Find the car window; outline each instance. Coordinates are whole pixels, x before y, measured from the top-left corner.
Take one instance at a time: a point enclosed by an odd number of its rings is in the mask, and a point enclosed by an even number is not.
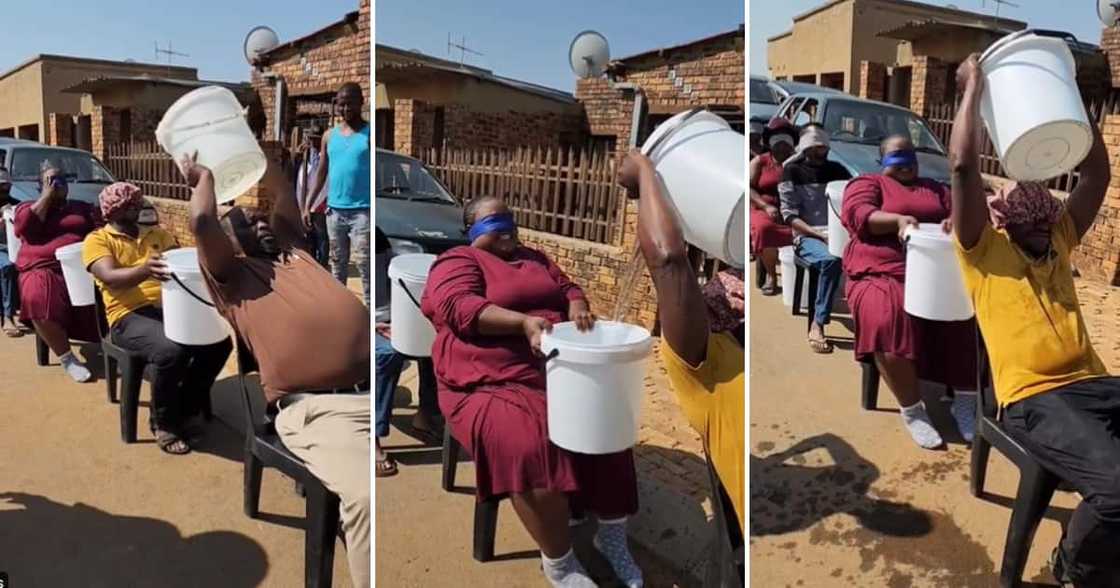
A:
[[[78,183],[101,183],[108,184],[114,181],[112,176],[93,155],[86,152],[44,148],[13,149],[10,173],[14,181],[37,181],[44,162],[48,160],[61,169],[69,182]]]
[[[790,121],[793,117],[794,113],[796,113],[801,104],[804,102],[804,98],[795,98],[788,101],[785,107],[777,115]]]
[[[805,99],[799,111],[794,118],[793,123],[797,126],[804,126],[819,119],[816,116],[819,105],[818,101],[814,99]]]
[[[773,90],[766,80],[751,79],[749,88],[750,96],[750,102],[756,104],[761,104],[778,105],[777,98]]]
[[[844,100],[832,100],[828,105],[823,124],[835,140],[873,144],[879,144],[886,136],[901,135],[909,136],[917,149],[944,153],[943,148],[923,121],[907,111],[888,107],[873,103]]]
[[[419,161],[386,152],[378,152],[376,159],[375,189],[378,197],[394,197],[412,200],[428,200],[455,203],[454,199]]]

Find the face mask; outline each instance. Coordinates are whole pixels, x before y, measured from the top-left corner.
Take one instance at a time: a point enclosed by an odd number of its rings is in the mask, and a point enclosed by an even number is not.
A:
[[[502,213],[488,216],[474,223],[469,230],[468,237],[472,242],[482,236],[492,233],[498,233],[511,234],[516,231],[517,225],[511,213]]]

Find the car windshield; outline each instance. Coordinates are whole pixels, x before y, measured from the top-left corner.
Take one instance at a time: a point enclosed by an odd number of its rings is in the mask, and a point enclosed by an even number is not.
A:
[[[773,91],[769,84],[764,80],[751,79],[749,88],[750,92],[750,102],[758,104],[778,104]]]
[[[909,112],[872,103],[843,100],[830,100],[827,105],[823,124],[833,140],[878,145],[884,138],[894,135],[902,135],[909,136],[917,150],[944,154],[944,150],[924,122]]]
[[[384,197],[442,202],[454,204],[455,200],[439,183],[419,161],[386,152],[379,151],[376,158],[375,188],[377,197]]]
[[[115,181],[107,169],[91,154],[79,151],[44,148],[22,148],[13,150],[10,172],[14,181],[38,181],[43,162],[48,160],[61,169],[70,183],[99,183],[109,184]]]

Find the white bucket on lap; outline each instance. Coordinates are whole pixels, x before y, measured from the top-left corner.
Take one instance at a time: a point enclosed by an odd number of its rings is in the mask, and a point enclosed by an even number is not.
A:
[[[77,307],[95,304],[95,290],[92,276],[85,267],[82,260],[82,251],[83,243],[80,242],[57,248],[54,256],[59,260],[71,305]]]
[[[245,111],[231,90],[218,86],[207,86],[192,91],[179,98],[165,113],[155,132],[159,145],[177,161],[183,156],[198,152],[198,162],[213,172],[217,200],[219,204],[231,202],[257,184],[265,173],[267,161],[245,118]]]
[[[618,322],[599,321],[590,332],[580,332],[572,322],[554,324],[553,331],[542,336],[542,349],[550,358],[547,365],[547,406],[549,439],[556,445],[573,452],[587,454],[608,454],[626,450],[637,443],[640,411],[644,393],[645,363],[654,343],[648,330],[637,326]]]
[[[18,253],[21,245],[21,241],[15,234],[15,224],[14,220],[15,214],[15,207],[4,208],[2,215],[5,227],[8,254],[9,258],[13,264],[18,260]]]
[[[829,200],[828,223],[827,227],[828,233],[828,249],[830,254],[841,259],[850,239],[850,235],[842,223],[839,215],[842,209],[843,196],[849,180],[829,182],[826,187],[826,194]]]
[[[688,111],[676,115],[657,127],[642,147],[642,152],[652,160],[680,216],[685,238],[688,242],[734,267],[743,268],[745,264],[746,223],[745,218],[745,141],[743,135],[734,131],[724,119],[708,111]]]
[[[197,248],[183,248],[164,252],[163,256],[169,270],[179,280],[171,279],[162,283],[162,297],[163,323],[165,336],[172,341],[185,345],[208,345],[217,343],[229,337],[229,330],[226,322],[212,305],[213,300],[199,267]]]
[[[1087,156],[1093,143],[1093,134],[1076,79],[1076,62],[1065,39],[1072,37],[1065,33],[1025,30],[1004,37],[986,50],[979,60],[986,81],[981,103],[981,114],[996,151],[1007,174],[1016,180],[1037,181],[1053,178],[1072,170]]]
[[[430,357],[435,337],[435,331],[430,321],[420,311],[419,305],[427,280],[430,269],[437,257],[433,254],[405,254],[394,257],[391,261],[387,272],[391,282],[391,342],[394,349],[403,354],[412,357]]]
[[[960,321],[973,318],[973,306],[965,288],[951,236],[944,233],[939,224],[921,224],[918,229],[909,229],[906,234],[907,246],[904,297],[904,309],[910,315],[934,321]]]

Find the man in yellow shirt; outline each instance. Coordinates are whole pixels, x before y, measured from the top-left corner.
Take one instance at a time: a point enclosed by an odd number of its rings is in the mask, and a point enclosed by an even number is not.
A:
[[[1005,429],[1028,449],[1053,473],[1073,485],[1083,497],[1051,559],[1056,580],[1080,587],[1120,587],[1120,379],[1112,378],[1091,346],[1074,285],[1069,255],[1094,222],[1110,182],[1110,161],[1098,128],[1094,124],[1095,144],[1081,166],[1079,182],[1064,204],[1039,183],[1015,183],[986,199],[980,169],[980,136],[979,107],[984,81],[976,56],[972,56],[958,70],[958,87],[965,90],[952,132],[950,151],[952,170],[952,219],[962,271],[988,351],[997,398],[1004,409]]]
[[[664,193],[652,162],[636,150],[628,155],[619,170],[619,182],[628,189],[630,195],[639,199],[638,240],[657,294],[662,334],[661,354],[677,399],[691,426],[700,434],[724,489],[731,501],[736,519],[727,522],[732,535],[741,540],[745,526],[745,418],[744,323],[739,323],[732,331],[713,332],[707,301],[693,271],[681,225],[675,209]]]
[[[184,424],[201,411],[203,394],[208,394],[233,348],[229,339],[209,346],[186,346],[171,341],[164,336],[161,303],[161,282],[171,277],[161,253],[178,246],[173,236],[162,228],[138,224],[144,204],[140,189],[132,184],[118,182],[105,188],[99,196],[102,215],[108,224],[86,236],[83,247],[83,262],[94,276],[101,290],[113,343],[142,355],[154,366],[150,426],[159,447],[169,454],[184,454],[190,451]]]

